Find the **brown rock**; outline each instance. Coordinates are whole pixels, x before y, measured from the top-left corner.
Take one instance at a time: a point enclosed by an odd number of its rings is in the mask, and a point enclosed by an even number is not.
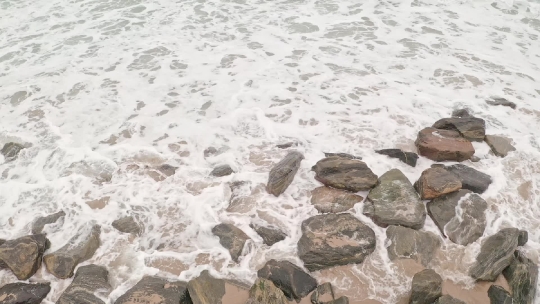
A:
[[[117,299],[114,303],[117,304],[172,304],[185,303],[186,299],[189,297],[187,291],[187,283],[180,281],[170,281],[164,278],[145,276],[138,283]]]
[[[461,189],[462,184],[458,176],[444,169],[439,167],[429,168],[422,172],[420,179],[415,183],[415,187],[420,195],[422,199],[432,199]]]
[[[464,138],[462,138],[459,132],[450,130],[441,130],[433,128],[425,128],[419,132],[417,139],[415,143],[418,149],[419,154],[435,161],[456,161],[460,162],[468,159],[472,157],[475,151],[470,141]]]
[[[511,139],[502,136],[490,135],[486,135],[485,137],[485,141],[490,147],[492,152],[496,155],[500,157],[505,157],[507,156],[509,152],[515,151],[516,149],[511,143]]]
[[[437,129],[452,130],[457,131],[465,138],[472,141],[483,141],[485,134],[485,122],[483,119],[474,117],[464,117],[460,118],[454,117],[452,118],[445,118],[441,119],[435,123],[432,127]]]
[[[111,287],[108,281],[108,272],[105,267],[92,264],[79,267],[72,282],[62,294],[56,303],[57,304],[106,304],[98,296],[99,292],[101,297],[106,296],[111,289]]]
[[[355,192],[368,190],[374,187],[377,183],[378,178],[364,162],[358,160],[335,156],[334,156],[321,159],[312,169],[316,174],[315,179],[327,186],[334,188]]]
[[[0,303],[5,304],[40,304],[50,291],[51,288],[49,283],[28,284],[24,283],[13,283],[4,285],[0,289]]]
[[[270,281],[259,277],[251,288],[249,292],[249,301],[245,304],[287,304],[289,303],[283,292],[278,288]]]
[[[349,192],[328,187],[322,186],[312,190],[311,195],[312,193],[311,204],[321,213],[338,213],[343,212],[350,209],[357,203],[361,202],[363,199],[363,197]]]
[[[283,193],[288,187],[292,182],[297,172],[300,167],[300,164],[304,157],[300,152],[295,151],[291,151],[279,162],[270,170],[267,186],[267,192],[277,197]]]
[[[0,247],[0,261],[4,262],[6,266],[10,269],[19,280],[26,280],[33,276],[40,267],[41,266],[43,253],[50,247],[50,242],[42,233],[37,235],[31,235],[4,242]]]
[[[219,237],[219,241],[222,246],[229,250],[229,252],[233,261],[238,262],[244,246],[246,241],[250,238],[240,229],[231,224],[222,223],[217,225],[212,228],[212,233]]]

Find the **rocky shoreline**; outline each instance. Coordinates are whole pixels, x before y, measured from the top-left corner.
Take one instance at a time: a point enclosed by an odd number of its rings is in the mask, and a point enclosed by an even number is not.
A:
[[[310,273],[339,266],[363,263],[375,250],[377,240],[373,229],[349,212],[357,204],[363,202],[363,213],[377,225],[386,229],[387,251],[390,260],[411,259],[427,268],[413,275],[408,304],[457,304],[465,302],[443,293],[443,278],[429,267],[443,237],[461,246],[468,246],[484,236],[488,204],[481,196],[492,183],[491,176],[463,164],[446,165],[437,163],[426,169],[413,184],[397,167],[378,177],[360,157],[337,152],[327,154],[312,167],[314,178],[323,185],[311,191],[311,203],[319,214],[306,219],[300,226],[302,234],[297,244],[298,256],[304,264],[296,265],[288,261],[269,260],[257,273],[258,278],[250,288],[230,281],[217,278],[207,271],[188,282],[170,280],[158,277],[145,277],[118,299],[108,299],[111,288],[108,270],[103,266],[91,264],[77,267],[93,257],[100,244],[101,226],[88,225],[58,250],[49,253],[51,244],[43,230],[46,225],[59,223],[66,214],[62,211],[35,219],[31,226],[32,234],[11,240],[0,240],[0,269],[9,269],[21,282],[30,279],[44,263],[47,271],[59,279],[74,278],[57,300],[57,304],[98,303],[113,303],[118,304],[139,303],[158,304],[163,303],[228,304],[231,289],[243,290],[248,304],[282,304],[309,300],[313,304],[350,304],[349,298],[337,294],[330,283],[317,281]],[[484,238],[480,246],[480,251],[469,271],[469,276],[478,281],[494,282],[501,274],[508,281],[509,290],[493,284],[486,293],[492,304],[534,304],[538,277],[538,267],[519,248],[528,242],[528,232],[514,228],[505,228]],[[436,162],[452,162],[475,161],[473,142],[485,141],[495,156],[504,157],[516,150],[509,138],[487,134],[485,121],[469,114],[466,109],[454,111],[451,117],[442,119],[419,131],[416,143],[418,154],[393,148],[375,151],[383,157],[391,157],[415,168],[418,158],[424,157]],[[276,147],[292,150],[270,170],[266,191],[277,198],[293,183],[304,157],[300,152],[294,150],[294,143]],[[0,286],[0,303],[41,303],[51,289],[50,284],[18,282]],[[236,264],[242,260],[245,244],[250,238],[244,231],[230,223],[220,223],[211,229]],[[287,233],[270,224],[252,223],[251,228],[260,235],[266,245],[271,246],[287,238]],[[123,233],[139,235],[144,231],[135,216],[125,216],[113,222],[111,226]],[[7,143],[1,151],[7,161],[14,160],[25,147],[15,143]],[[233,174],[232,168],[223,164],[215,168],[210,175],[220,177]],[[439,230],[439,235],[422,229],[429,215]],[[175,168],[161,167],[155,170],[167,176],[174,174]],[[364,200],[359,191],[370,191]]]

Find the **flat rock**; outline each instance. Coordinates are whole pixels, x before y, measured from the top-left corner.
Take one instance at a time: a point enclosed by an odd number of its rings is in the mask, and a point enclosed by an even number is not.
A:
[[[52,253],[45,255],[43,259],[47,269],[49,272],[58,278],[65,279],[73,276],[73,271],[78,264],[91,258],[100,245],[100,237],[101,229],[99,225],[93,225],[90,229],[86,228],[68,241],[68,243],[56,251]]]
[[[311,303],[314,304],[318,304],[327,303],[325,302],[333,301],[335,298],[334,292],[331,283],[327,282],[318,286],[312,294],[311,297]]]
[[[357,156],[346,153],[338,153],[326,152],[324,153],[325,157],[341,157],[345,158],[352,159],[362,160],[362,157]]]
[[[142,231],[142,227],[140,225],[136,220],[134,216],[127,216],[118,219],[112,222],[112,226],[117,230],[123,233],[129,233],[137,235],[140,235]]]
[[[186,282],[178,281],[170,281],[164,278],[149,276],[144,276],[138,283],[117,299],[114,303],[117,304],[133,304],[137,303],[152,304],[175,304],[182,303],[188,299],[187,284]]]
[[[442,296],[442,280],[441,276],[431,269],[426,269],[417,273],[413,276],[411,294],[409,304],[431,304],[435,301]]]
[[[304,158],[303,154],[299,152],[295,151],[291,151],[279,162],[270,170],[267,186],[267,192],[277,197],[283,193],[288,187],[292,182],[297,172],[300,167],[301,162]]]
[[[230,175],[234,172],[230,165],[225,164],[216,167],[211,171],[210,175],[216,177],[221,177]]]
[[[511,296],[509,292],[504,289],[503,287],[495,285],[492,285],[488,290],[488,296],[490,300],[490,304],[513,304],[512,296]]]
[[[323,186],[311,190],[311,204],[321,213],[338,213],[346,211],[352,208],[355,204],[363,201],[363,197],[346,191]]]
[[[359,160],[336,156],[332,156],[318,161],[316,165],[311,168],[316,174],[315,179],[327,186],[334,188],[355,192],[368,190],[374,187],[377,182],[377,177],[365,163]]]
[[[492,180],[490,176],[486,174],[468,166],[461,164],[457,164],[453,165],[444,167],[448,171],[454,174],[458,177],[462,184],[462,189],[467,189],[479,194],[484,193],[492,182]]]
[[[363,213],[373,219],[375,223],[383,227],[390,225],[400,225],[416,229],[420,229],[424,224],[426,216],[426,211],[423,203],[410,182],[404,174],[399,169],[393,169],[383,174],[379,179],[377,186],[369,192],[364,208]]]
[[[73,280],[66,290],[65,290],[55,304],[106,304],[102,299],[106,299],[107,294],[112,289],[108,281],[108,272],[105,267],[92,264],[90,265],[82,266],[78,268]]]
[[[40,304],[45,297],[47,296],[51,289],[50,284],[48,283],[29,284],[23,283],[13,283],[4,285],[0,289],[0,302],[3,304]]]
[[[457,109],[452,112],[452,117],[464,118],[473,117],[475,117],[474,116],[470,114],[468,109]]]
[[[505,228],[486,238],[482,243],[480,252],[476,258],[475,262],[469,270],[469,275],[476,280],[495,281],[496,279],[507,266],[509,266],[512,261],[514,252],[518,246],[518,241],[520,234],[520,230],[513,228]]]
[[[413,259],[427,267],[428,265],[434,257],[437,250],[441,245],[439,237],[431,232],[420,231],[405,227],[399,226],[389,226],[386,231],[387,239],[390,240],[390,244],[387,249],[390,260],[401,259]]]
[[[331,214],[317,215],[306,220],[301,225],[302,235],[298,243],[298,250],[299,258],[304,262],[304,266],[310,271],[314,271],[340,265],[344,265],[363,262],[365,258],[375,250],[376,240],[374,231],[351,214],[345,213],[339,214]]]
[[[276,227],[272,226],[266,227],[268,226],[263,226],[253,223],[249,226],[256,231],[263,240],[263,243],[269,246],[271,246],[278,242],[282,241],[283,240],[287,237],[287,235]]]
[[[485,137],[485,141],[489,146],[490,147],[492,152],[497,156],[501,157],[505,157],[507,156],[509,152],[516,151],[516,149],[512,144],[510,139],[506,137],[493,135],[486,135]]]
[[[432,127],[438,129],[450,130],[457,131],[465,138],[471,141],[483,141],[485,136],[485,131],[486,127],[484,119],[473,117],[454,117],[452,118],[445,118],[441,119],[434,123]]]
[[[240,229],[231,224],[221,223],[212,228],[212,233],[217,236],[218,236],[220,244],[228,250],[230,254],[233,261],[238,262],[239,258],[241,254],[246,241],[250,238]]]
[[[3,261],[4,265],[11,270],[16,277],[20,280],[26,280],[33,276],[41,266],[43,253],[50,247],[50,242],[42,233],[37,235],[31,235],[22,237],[12,240],[5,241],[0,247],[0,261]]]
[[[211,276],[207,270],[204,270],[200,275],[200,276],[190,281],[187,285],[188,293],[190,297],[193,304],[227,304],[221,302],[225,294],[225,281],[221,279],[217,279]]]
[[[32,224],[32,226],[31,230],[32,234],[41,234],[43,229],[44,229],[45,225],[56,223],[59,219],[64,217],[65,216],[65,212],[61,210],[61,211],[42,217],[40,217],[36,218]]]
[[[435,161],[456,161],[460,162],[471,158],[475,152],[473,145],[469,140],[462,138],[459,132],[451,130],[442,130],[434,128],[425,128],[419,132],[415,145],[417,146],[419,154]]]
[[[245,304],[289,304],[289,302],[284,294],[280,289],[275,286],[273,282],[259,277],[251,288],[249,292],[249,301]]]
[[[428,213],[444,236],[449,238],[452,242],[465,246],[475,241],[483,235],[487,223],[485,213],[488,204],[478,195],[468,190],[461,190],[436,198],[427,204]]]
[[[23,149],[24,149],[24,146],[20,144],[12,142],[8,143],[6,143],[0,151],[1,154],[3,155],[6,162],[14,160],[18,157],[19,152]]]
[[[514,109],[516,108],[516,104],[513,102],[511,102],[504,98],[494,97],[493,96],[490,100],[486,100],[486,103],[490,105],[497,106],[506,106],[511,108]]]
[[[453,297],[449,295],[444,295],[440,297],[432,304],[466,304],[466,303]]]
[[[392,158],[396,158],[400,160],[402,162],[410,166],[415,167],[418,159],[418,155],[416,153],[410,152],[405,152],[399,149],[383,149],[381,150],[377,150],[375,151],[376,153],[388,156]]]
[[[503,270],[503,274],[507,281],[512,291],[512,298],[514,303],[532,304],[536,303],[535,298],[538,280],[538,266],[531,260],[526,257],[522,252],[516,251],[511,263],[507,268]]]
[[[317,287],[317,281],[299,267],[287,261],[281,261],[271,260],[266,263],[264,267],[258,270],[258,277],[269,280],[274,283],[275,286],[282,290],[285,296],[290,299],[299,300],[306,296]]]
[[[442,195],[456,191],[462,188],[462,184],[458,176],[444,169],[445,168],[436,167],[434,168],[429,168],[423,171],[419,180],[415,183],[415,187],[419,194],[422,199],[433,199]]]

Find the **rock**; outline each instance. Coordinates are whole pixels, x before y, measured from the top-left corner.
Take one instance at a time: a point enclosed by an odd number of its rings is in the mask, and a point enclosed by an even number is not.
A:
[[[415,183],[415,187],[420,195],[421,199],[431,199],[439,197],[445,194],[453,192],[458,190],[462,188],[462,184],[458,176],[442,168],[437,167],[435,168],[429,168],[423,171],[419,180]]]
[[[288,304],[289,302],[282,291],[278,288],[270,281],[259,277],[251,288],[249,292],[249,301],[245,304]]]
[[[386,155],[392,158],[396,158],[410,166],[415,167],[418,159],[418,155],[416,153],[410,152],[405,152],[399,149],[383,149],[381,150],[376,150],[375,152],[379,154]]]
[[[478,162],[482,160],[478,157],[473,155],[470,159],[471,162]]]
[[[112,289],[108,281],[108,272],[105,267],[92,264],[79,267],[72,282],[56,302],[56,304],[81,304],[85,303],[92,304],[106,304],[101,298],[105,298],[106,294]],[[97,293],[104,293],[100,298]]]
[[[216,177],[221,177],[230,175],[235,172],[234,171],[229,165],[225,164],[226,165],[222,165],[218,166],[211,171],[210,175]]]
[[[299,267],[287,261],[283,261],[269,260],[263,268],[259,269],[257,273],[259,278],[263,278],[272,281],[275,285],[277,287],[283,291],[284,295],[290,299],[299,300],[306,296],[317,287],[317,281],[307,273],[305,272]]]
[[[138,222],[135,220],[134,216],[127,216],[116,220],[112,222],[112,226],[119,231],[123,233],[129,233],[137,235],[141,235],[142,229]]]
[[[179,168],[168,164],[164,164],[155,168],[157,170],[163,174],[168,177],[174,175],[176,170]]]
[[[304,266],[310,271],[314,271],[339,265],[345,265],[355,263],[362,263],[366,257],[375,250],[376,240],[374,231],[352,215],[347,213],[331,214],[317,215],[306,220],[301,224],[302,235],[298,243],[298,250],[299,258],[304,262]]]
[[[440,297],[442,296],[442,280],[441,276],[431,269],[426,269],[417,273],[413,276],[412,285],[411,296],[408,304],[431,304]]]
[[[435,161],[456,161],[460,162],[471,158],[475,152],[474,148],[469,140],[462,138],[459,132],[450,130],[441,130],[433,128],[425,128],[419,132],[415,145],[417,146],[419,154]]]
[[[490,176],[466,165],[460,164],[445,167],[446,170],[454,174],[458,177],[462,184],[462,189],[467,189],[480,194],[486,191],[489,186],[492,182],[492,180]]]
[[[0,302],[3,304],[40,304],[45,297],[47,296],[51,289],[50,284],[48,283],[29,284],[23,283],[13,283],[4,285],[0,289]]]
[[[25,147],[20,144],[12,142],[8,143],[6,143],[0,151],[0,152],[4,157],[6,162],[14,160],[17,158],[20,151],[25,148]]]
[[[489,146],[490,147],[492,152],[497,156],[501,157],[505,157],[507,156],[509,152],[516,151],[516,149],[511,143],[511,139],[502,136],[490,135],[486,135],[485,137],[485,141]]]
[[[449,295],[443,295],[434,302],[433,304],[466,304],[466,303],[453,297]]]
[[[43,259],[47,269],[49,272],[58,278],[65,279],[73,276],[73,271],[78,264],[91,258],[100,245],[100,235],[101,229],[99,225],[95,225],[90,228],[80,232],[68,241],[68,243],[56,251],[52,253],[45,255]]]
[[[187,283],[179,281],[170,281],[163,278],[148,276],[144,276],[138,283],[117,299],[114,303],[117,304],[131,304],[135,303],[154,304],[171,304],[186,303],[185,301],[189,298],[187,290]]]
[[[495,285],[492,285],[488,290],[488,296],[490,300],[490,304],[513,304],[512,301],[513,303],[512,297],[509,292],[504,289],[503,287]]]
[[[276,146],[277,148],[282,149],[286,149],[294,146],[298,146],[298,143],[296,142],[286,142],[288,143],[278,144]]]
[[[483,235],[487,223],[485,212],[487,209],[487,205],[486,201],[476,194],[468,190],[459,190],[459,191],[451,193],[433,200],[427,204],[428,213],[443,235],[448,237],[452,242],[465,246],[475,241]]]
[[[528,232],[524,230],[520,230],[518,237],[518,246],[524,246],[528,241]]]
[[[254,223],[253,223],[249,226],[256,231],[263,240],[263,243],[269,246],[271,246],[278,242],[279,242],[283,240],[288,236],[283,232],[275,227],[269,227],[258,225]]]
[[[311,168],[316,174],[315,179],[327,186],[339,189],[355,192],[368,190],[374,187],[377,182],[377,177],[365,163],[361,161],[337,156],[332,156],[318,161],[316,165]]]
[[[50,242],[42,233],[37,235],[24,236],[13,240],[9,240],[3,243],[0,247],[0,260],[4,262],[5,266],[10,269],[19,280],[26,280],[33,276],[41,266],[43,253],[50,247]]]
[[[322,303],[320,304],[349,304],[349,300],[347,296],[342,296],[337,299],[330,301]]]
[[[216,279],[209,274],[208,269],[201,272],[200,276],[190,281],[187,285],[188,293],[190,297],[193,304],[217,304],[222,303],[222,299],[225,294],[225,281],[220,279]],[[176,304],[177,302],[173,302]]]
[[[516,251],[510,264],[507,268],[503,270],[503,274],[507,281],[512,291],[512,295],[513,303],[531,304],[535,303],[535,298],[538,280],[538,266],[531,260],[526,257],[523,253]]]
[[[346,191],[341,190],[323,186],[313,189],[312,191],[311,204],[321,213],[338,213],[343,212],[352,208],[355,204],[363,201],[363,197]]]
[[[435,253],[441,245],[439,237],[431,232],[420,231],[405,227],[399,226],[389,226],[386,232],[387,237],[391,244],[387,247],[388,255],[391,260],[407,258],[413,259],[427,267],[431,260],[435,257]]]
[[[267,185],[267,192],[277,197],[278,196],[283,193],[292,182],[300,166],[301,161],[304,157],[301,153],[296,151],[293,151],[288,154],[279,162],[271,169]]]
[[[311,303],[314,304],[320,304],[325,303],[331,301],[333,301],[335,298],[333,290],[331,283],[327,282],[318,286],[312,294],[311,297]]]
[[[499,106],[506,106],[511,108],[514,109],[516,108],[516,104],[507,100],[508,99],[502,98],[492,97],[491,100],[486,100],[486,103],[490,105]]]
[[[434,123],[432,127],[438,129],[458,131],[463,137],[471,141],[483,141],[485,136],[485,130],[486,128],[484,119],[473,117],[465,117],[459,118],[455,117],[453,118],[445,118],[441,119]]]
[[[507,266],[512,262],[514,250],[518,247],[518,242],[520,231],[515,228],[505,228],[485,239],[481,246],[480,252],[476,258],[475,262],[469,270],[469,275],[476,280],[495,281],[496,279]]]
[[[41,234],[43,229],[45,225],[50,224],[56,223],[59,219],[65,216],[65,212],[61,210],[61,211],[51,214],[47,216],[41,217],[36,218],[32,224],[32,226],[31,230],[32,234]]]
[[[408,179],[399,169],[392,169],[381,176],[376,187],[369,193],[365,204],[363,213],[367,216],[373,219],[375,223],[383,227],[390,225],[400,225],[416,229],[420,229],[424,225],[426,214],[424,205]]]
[[[335,153],[325,152],[324,154],[326,158],[331,157],[341,157],[345,158],[352,159],[362,160],[362,157],[356,156],[346,153]]]
[[[473,117],[475,117],[474,116],[470,114],[468,109],[457,109],[452,112],[452,117],[464,118]]]
[[[221,223],[212,228],[212,233],[219,237],[219,241],[222,246],[226,248],[229,252],[233,261],[238,262],[239,258],[241,254],[246,241],[250,239],[243,231],[231,224]]]

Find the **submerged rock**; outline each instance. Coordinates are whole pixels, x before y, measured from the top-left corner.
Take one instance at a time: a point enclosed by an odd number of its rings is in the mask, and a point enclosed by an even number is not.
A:
[[[523,253],[516,251],[510,264],[507,268],[503,270],[503,274],[512,290],[512,295],[513,303],[534,304],[538,280],[538,266],[531,260],[526,257]]]
[[[233,261],[238,262],[244,246],[246,241],[250,239],[243,231],[231,224],[221,223],[212,228],[212,233],[217,236],[218,236],[220,244],[228,250],[230,254]]]
[[[325,152],[324,154],[326,158],[331,157],[337,156],[335,157],[341,157],[345,158],[352,159],[362,160],[362,157],[356,156],[346,153],[335,153]]]
[[[280,289],[275,286],[273,282],[259,277],[251,288],[249,292],[249,301],[245,304],[289,304],[289,302],[284,294]]]
[[[327,302],[332,301],[335,299],[334,292],[331,283],[327,282],[318,286],[312,294],[311,299],[311,303],[314,304],[322,304]]]
[[[292,182],[297,172],[304,157],[301,153],[296,151],[292,151],[287,154],[284,159],[279,162],[271,169],[267,185],[267,192],[277,197],[283,193],[288,187]]]
[[[216,167],[211,171],[210,175],[216,177],[221,177],[230,175],[234,172],[232,168],[229,165],[225,164],[226,165],[221,165]]]
[[[511,296],[509,292],[504,289],[503,287],[495,285],[492,285],[488,290],[488,296],[490,300],[490,304],[513,304],[512,296]]]
[[[459,190],[462,186],[460,179],[454,174],[448,171],[443,168],[437,167],[429,168],[422,172],[421,176],[417,182],[415,183],[415,187],[420,195],[422,199],[432,199],[443,195],[449,193]]]
[[[418,155],[416,153],[410,152],[405,152],[400,149],[384,149],[380,150],[375,150],[376,153],[388,156],[392,158],[396,158],[405,163],[413,167],[415,167],[418,159]]]
[[[61,211],[42,217],[40,217],[36,218],[32,224],[32,226],[31,230],[32,234],[40,234],[44,228],[45,225],[56,223],[59,219],[65,216],[65,212],[61,210]]]
[[[355,192],[368,190],[375,186],[377,182],[377,177],[365,163],[361,161],[337,156],[321,159],[312,169],[316,174],[315,179],[327,186],[339,189]]]
[[[104,267],[91,264],[89,265],[79,267],[72,282],[56,302],[56,304],[76,304],[89,303],[96,304],[106,304],[101,298],[106,299],[105,298],[106,294],[112,289],[108,281],[108,270]],[[101,292],[104,293],[100,299],[96,294]]]
[[[511,108],[514,109],[516,108],[516,104],[512,102],[511,102],[504,98],[493,97],[489,100],[486,100],[486,103],[490,105],[497,106],[506,106]]]
[[[278,242],[279,242],[283,240],[288,236],[283,232],[275,227],[269,227],[258,225],[254,223],[253,223],[249,226],[256,231],[263,240],[263,243],[269,246],[271,246]]]
[[[307,273],[305,272],[299,267],[287,261],[282,261],[270,260],[257,272],[259,278],[263,278],[272,281],[275,285],[275,286],[282,290],[287,298],[292,299],[299,300],[306,296],[317,287],[317,281]]]
[[[516,149],[512,144],[510,139],[506,137],[493,135],[486,135],[485,137],[485,141],[489,146],[490,147],[492,152],[497,156],[501,157],[505,157],[507,156],[509,152],[516,151]]]
[[[391,260],[407,258],[413,259],[427,267],[429,263],[434,258],[436,250],[440,247],[441,243],[439,237],[430,232],[420,231],[405,227],[399,226],[389,226],[386,232],[387,237],[391,244],[387,247],[388,255]]]
[[[314,271],[339,265],[345,265],[355,263],[362,263],[366,257],[375,250],[376,240],[374,231],[351,214],[344,213],[340,214],[331,214],[317,215],[306,220],[302,224],[302,235],[298,243],[298,254],[300,259],[304,262],[304,266],[310,271]]]
[[[26,280],[33,276],[41,266],[43,253],[50,247],[50,242],[42,233],[37,235],[31,235],[22,237],[12,240],[5,241],[0,247],[0,259],[13,273],[19,280]]]
[[[431,304],[435,301],[442,296],[442,280],[441,276],[431,269],[426,269],[417,273],[413,276],[412,285],[411,296],[408,304]]]
[[[343,212],[350,209],[357,203],[361,202],[363,199],[363,197],[346,191],[323,186],[313,189],[312,191],[311,204],[321,213],[338,213]]]
[[[0,151],[0,152],[4,157],[6,162],[14,160],[17,158],[20,151],[25,148],[23,145],[17,143],[11,142],[10,143],[6,143]]]
[[[467,189],[480,194],[486,191],[489,186],[492,182],[492,180],[490,176],[486,174],[468,166],[461,164],[454,165],[445,167],[446,170],[456,175],[460,180],[462,184],[462,189]]]
[[[451,130],[442,130],[434,128],[425,128],[419,132],[415,145],[417,146],[419,154],[435,161],[456,161],[460,162],[471,158],[475,152],[474,148],[469,140],[462,138],[459,132]]]
[[[187,291],[187,283],[180,281],[170,281],[164,278],[145,276],[138,283],[117,299],[114,303],[117,304],[131,304],[135,303],[154,304],[169,304],[188,303],[186,301],[189,297]]]
[[[117,230],[123,233],[129,233],[133,234],[138,235],[141,233],[141,227],[137,221],[135,220],[134,216],[127,216],[116,220],[112,222],[112,226]]]
[[[399,169],[393,169],[380,176],[376,187],[369,192],[363,213],[373,219],[375,223],[383,227],[390,225],[400,225],[416,229],[420,229],[424,225],[426,214],[424,205],[408,179]]]
[[[484,119],[473,117],[463,117],[459,118],[455,117],[453,118],[445,118],[441,119],[434,123],[432,127],[438,129],[450,130],[457,131],[465,138],[471,141],[483,141],[485,136],[485,130],[486,128]]]
[[[432,303],[435,304],[466,304],[466,303],[453,297],[449,295],[443,295],[434,302]]]
[[[50,284],[48,283],[29,284],[23,283],[12,283],[4,285],[0,289],[0,302],[3,304],[38,304],[42,303],[42,300],[47,296],[51,289]]]
[[[470,117],[474,117],[474,116],[470,114],[468,109],[457,109],[452,112],[452,117],[466,118]]]

